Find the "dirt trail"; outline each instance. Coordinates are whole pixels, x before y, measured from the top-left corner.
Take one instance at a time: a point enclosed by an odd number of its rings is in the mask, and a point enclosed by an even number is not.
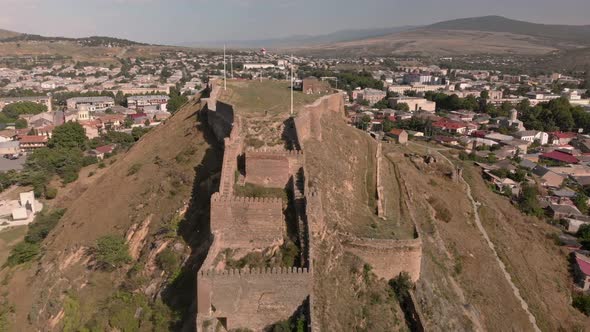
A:
[[[506,280],[512,289],[515,296],[521,304],[521,306],[527,315],[535,331],[540,332],[540,330],[536,323],[536,319],[528,309],[528,305],[521,295],[519,290],[513,282],[511,277],[507,270],[505,265],[498,255],[494,245],[487,233],[481,222],[479,214],[479,207],[480,203],[475,200],[472,195],[471,187],[467,181],[461,176],[461,180],[465,185],[467,189],[467,195],[473,207],[474,214],[474,220],[478,229],[486,241],[489,247],[492,251],[500,268]],[[440,152],[442,150],[449,150],[445,148],[441,149],[436,149],[413,142],[411,143],[434,151],[454,167],[454,163]]]

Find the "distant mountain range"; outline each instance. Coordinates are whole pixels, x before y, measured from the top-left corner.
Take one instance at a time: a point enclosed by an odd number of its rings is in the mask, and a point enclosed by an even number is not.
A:
[[[319,35],[298,35],[281,38],[250,40],[209,41],[185,43],[181,46],[198,47],[221,47],[225,44],[232,48],[260,48],[300,50],[321,55],[323,51],[336,54],[341,50],[345,53],[352,53],[356,52],[360,55],[400,53],[448,54],[459,53],[506,53],[529,54],[545,53],[560,49],[590,46],[590,25],[579,26],[540,24],[514,20],[500,16],[486,16],[451,20],[424,26],[407,26],[371,29],[345,30]]]
[[[124,39],[101,36],[94,36],[79,38],[59,37],[49,37],[38,35],[21,33],[0,29],[0,42],[25,42],[29,41],[42,42],[55,42],[60,41],[73,42],[85,46],[108,46],[121,47],[137,45],[148,45],[146,44]]]
[[[486,16],[451,20],[424,26],[408,26],[368,29],[352,29],[317,35],[296,35],[287,37],[256,40],[235,40],[194,42],[182,43],[176,46],[220,48],[225,44],[230,48],[266,48],[277,51],[324,56],[416,55],[430,56],[435,55],[501,54],[539,55],[564,50],[573,50],[590,46],[590,25],[554,25],[533,23],[515,20],[499,16]],[[127,47],[144,44],[129,40],[109,37],[90,37],[82,38],[50,37],[0,30],[0,43],[25,43],[29,41],[54,43],[55,42],[71,42],[83,47],[94,46]]]
[[[590,25],[558,25],[533,23],[510,19],[500,16],[486,16],[481,17],[458,19],[436,23],[426,27],[427,29],[452,30],[466,30],[496,32],[500,32],[525,35],[552,40],[559,41],[579,42],[583,44],[590,44]]]
[[[282,38],[277,38],[254,40],[238,40],[216,41],[207,41],[182,43],[178,46],[197,47],[223,47],[224,44],[233,48],[259,48],[263,47],[270,48],[286,48],[317,45],[321,44],[341,42],[363,39],[391,34],[409,30],[416,28],[418,26],[403,26],[399,27],[349,30],[336,31],[332,33],[317,35],[295,35]]]

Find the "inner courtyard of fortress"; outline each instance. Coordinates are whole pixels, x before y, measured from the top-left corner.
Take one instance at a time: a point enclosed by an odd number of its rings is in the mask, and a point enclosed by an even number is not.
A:
[[[288,319],[296,313],[304,314],[310,331],[320,331],[314,317],[314,242],[325,225],[321,191],[317,188],[310,190],[305,160],[305,141],[310,140],[322,141],[321,116],[328,112],[344,114],[344,103],[341,95],[337,93],[322,97],[312,104],[302,108],[293,119],[295,136],[287,138],[300,150],[272,149],[254,149],[246,145],[242,118],[234,106],[219,100],[221,86],[216,82],[211,82],[209,98],[202,100],[202,113],[206,113],[207,123],[219,141],[224,143],[224,154],[219,189],[211,198],[210,225],[210,246],[208,254],[198,273],[197,280],[197,331],[228,331],[239,328],[262,332],[280,321]],[[372,266],[375,274],[381,278],[392,279],[404,271],[409,273],[414,283],[419,279],[422,250],[420,238],[416,230],[416,238],[404,240],[373,239],[350,236],[343,238],[342,242],[347,251],[359,257]],[[246,253],[276,250],[286,242],[289,225],[293,228],[300,257],[293,266],[250,268],[235,269],[226,267],[220,257],[229,250],[245,257]],[[286,190],[286,197],[241,197],[236,193],[235,186],[239,182],[260,188]],[[294,213],[290,218],[285,211],[290,208]]]

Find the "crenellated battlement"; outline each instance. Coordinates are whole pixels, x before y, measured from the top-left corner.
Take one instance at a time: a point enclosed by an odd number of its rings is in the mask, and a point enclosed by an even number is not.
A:
[[[269,198],[253,197],[249,197],[227,196],[222,195],[218,192],[212,195],[211,200],[212,204],[215,203],[245,203],[250,204],[254,206],[258,204],[273,205],[281,205],[282,207],[283,201],[281,198],[277,198],[273,197]]]
[[[201,271],[198,272],[198,278],[213,277],[228,277],[239,276],[262,275],[273,275],[290,274],[294,274],[309,275],[310,273],[309,268],[289,267],[276,267],[274,268],[244,269],[209,270]]]
[[[288,157],[302,157],[304,154],[302,150],[295,150],[279,149],[281,150],[273,149],[262,148],[258,149],[250,148],[246,151],[246,154],[255,155],[281,156]]]

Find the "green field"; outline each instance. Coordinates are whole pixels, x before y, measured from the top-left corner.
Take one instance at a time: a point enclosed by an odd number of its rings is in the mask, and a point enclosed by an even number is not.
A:
[[[233,105],[238,113],[246,117],[271,116],[288,116],[290,112],[290,93],[289,82],[285,81],[268,80],[258,81],[229,80],[227,83],[227,90],[221,92],[220,100]],[[299,91],[294,91],[294,106],[295,110],[305,105],[310,104],[322,96],[317,94],[313,95],[307,95]],[[222,87],[223,89],[223,82],[221,82]]]

